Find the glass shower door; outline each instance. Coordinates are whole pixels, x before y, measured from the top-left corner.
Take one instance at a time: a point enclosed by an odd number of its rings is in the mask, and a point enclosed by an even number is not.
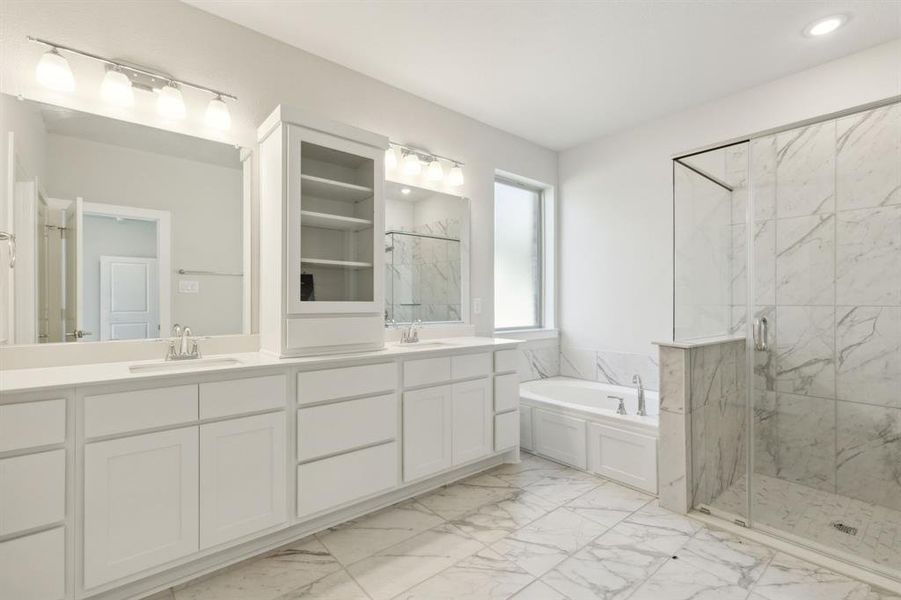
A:
[[[901,567],[901,105],[895,104],[754,139],[750,144],[751,209],[753,236],[748,264],[753,310],[750,351],[751,451],[750,515],[754,526],[898,577]]]

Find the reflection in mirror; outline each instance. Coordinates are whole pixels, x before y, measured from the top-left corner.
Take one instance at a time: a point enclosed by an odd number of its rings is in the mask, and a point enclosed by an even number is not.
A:
[[[4,211],[16,237],[17,259],[14,269],[0,271],[0,291],[4,307],[0,314],[0,343],[77,342],[167,337],[174,323],[189,326],[196,335],[238,334],[244,331],[243,165],[240,150],[234,146],[0,94],[0,131],[3,135],[5,187],[12,195]],[[0,261],[7,261],[5,248],[0,251]]]
[[[424,322],[462,322],[463,267],[466,262],[466,233],[468,225],[468,201],[464,198],[417,187],[388,181],[386,185],[386,233],[385,237],[386,265],[386,320],[405,324],[420,319]]]

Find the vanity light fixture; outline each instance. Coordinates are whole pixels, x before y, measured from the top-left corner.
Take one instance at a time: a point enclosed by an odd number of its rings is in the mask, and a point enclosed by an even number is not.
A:
[[[188,115],[181,89],[190,88],[204,92],[213,96],[206,109],[205,122],[209,127],[224,130],[230,128],[231,120],[226,100],[236,101],[237,97],[218,90],[174,78],[169,75],[138,65],[122,62],[39,38],[28,36],[27,40],[51,48],[42,55],[36,69],[37,82],[53,90],[71,92],[75,87],[75,81],[67,59],[60,54],[64,52],[106,64],[108,69],[100,89],[102,99],[119,106],[129,107],[134,105],[134,89],[157,93],[157,110],[161,116],[172,119],[183,119]]]
[[[117,106],[124,107],[132,107],[135,101],[131,79],[116,67],[109,67],[101,85],[101,96],[108,102]]]
[[[429,163],[427,168],[426,175],[426,179],[430,181],[441,181],[444,177],[444,172],[442,167],[438,159],[433,157]]]
[[[57,47],[51,45],[51,49],[42,55],[37,65],[35,73],[37,81],[44,86],[54,91],[71,92],[75,90],[75,84],[73,75],[67,59],[60,54]]]
[[[231,120],[228,108],[222,97],[218,95],[210,101],[206,109],[205,120],[206,125],[214,129],[224,131],[229,129],[231,125]]]
[[[166,118],[175,119],[183,119],[186,115],[186,107],[181,92],[175,84],[171,82],[158,91],[157,106],[157,110],[160,115]]]
[[[389,147],[386,151],[384,160],[386,170],[393,170],[397,168],[398,162],[398,154],[397,149],[393,147]]]
[[[451,169],[448,176],[448,181],[449,185],[456,187],[462,186],[465,180],[461,166],[456,162]]]
[[[412,176],[420,174],[422,167],[419,157],[415,153],[407,152],[403,159],[403,172],[405,175]]]
[[[833,15],[813,22],[805,28],[804,33],[806,37],[819,37],[833,32],[842,26],[847,22],[847,15]]]

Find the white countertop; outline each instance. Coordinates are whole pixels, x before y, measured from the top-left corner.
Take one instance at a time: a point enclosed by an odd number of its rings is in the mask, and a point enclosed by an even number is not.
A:
[[[165,361],[133,361],[22,369],[0,371],[0,393],[24,392],[52,388],[152,379],[195,374],[218,373],[268,367],[287,367],[304,365],[341,366],[358,362],[370,362],[374,359],[400,359],[422,354],[438,356],[453,354],[463,350],[488,349],[493,350],[516,347],[520,340],[488,337],[454,337],[450,338],[424,340],[416,344],[387,343],[384,349],[374,351],[289,358],[279,358],[263,352],[211,355],[205,358],[230,358],[239,361],[234,364],[223,364],[215,366],[203,366],[202,362],[193,364],[190,360],[174,363],[177,368],[162,371],[134,373],[129,369],[133,365],[161,363]]]

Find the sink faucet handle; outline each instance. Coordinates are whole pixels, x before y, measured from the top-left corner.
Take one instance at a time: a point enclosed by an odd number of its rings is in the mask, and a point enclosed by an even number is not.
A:
[[[180,324],[176,323],[172,325],[171,332],[172,337],[176,338],[180,338],[182,334],[182,328]]]

